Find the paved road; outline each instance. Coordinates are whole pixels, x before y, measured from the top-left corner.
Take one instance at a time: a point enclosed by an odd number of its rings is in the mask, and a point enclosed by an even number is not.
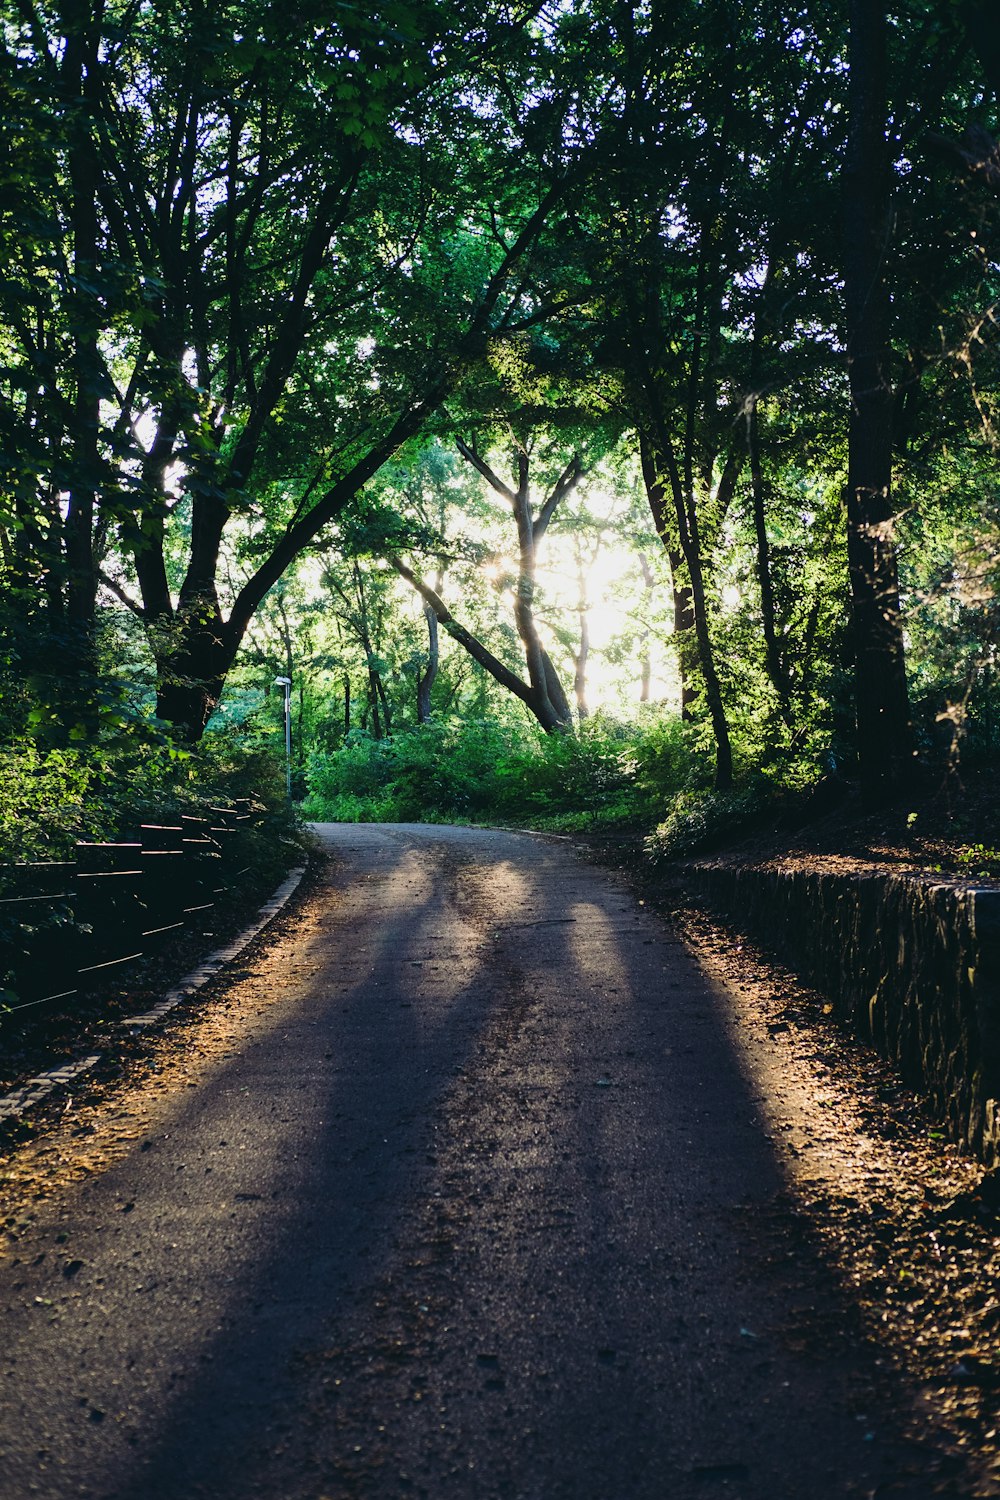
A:
[[[218,1000],[240,1017],[225,1049],[168,1088],[151,1130],[107,1168],[44,1207],[1,1271],[0,1497],[108,1500],[349,1500],[496,1500],[690,1500],[723,1495],[762,1500],[926,1493],[897,1482],[904,1454],[869,1405],[872,1360],[831,1275],[781,1211],[784,1182],[754,1105],[727,1003],[663,923],[561,841],[445,827],[321,827],[334,859],[323,887]],[[814,1338],[788,1336],[790,1310],[800,1333],[807,1309],[817,1310]]]

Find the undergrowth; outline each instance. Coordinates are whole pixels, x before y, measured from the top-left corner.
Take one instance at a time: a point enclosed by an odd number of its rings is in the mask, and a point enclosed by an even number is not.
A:
[[[686,854],[760,813],[775,793],[771,784],[758,775],[733,794],[712,792],[713,759],[700,731],[674,716],[650,714],[636,722],[620,722],[603,715],[586,720],[577,734],[547,735],[519,724],[447,719],[378,739],[354,730],[340,749],[313,754],[303,815],[310,820],[340,822],[452,822],[499,823],[555,832],[580,833],[618,830],[648,835],[647,850],[654,859]]]
[[[241,835],[247,841],[247,862],[264,884],[288,865],[299,835],[296,819],[285,798],[281,764],[270,745],[257,739],[210,736],[197,748],[182,749],[168,743],[125,738],[71,749],[42,749],[30,743],[0,749],[0,778],[5,792],[0,800],[0,866],[68,858],[77,841],[126,841],[135,838],[140,824],[208,814],[211,808],[231,805],[234,800],[247,800],[256,816]]]

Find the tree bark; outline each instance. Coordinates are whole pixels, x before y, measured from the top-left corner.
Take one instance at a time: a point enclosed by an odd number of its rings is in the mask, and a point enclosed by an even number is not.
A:
[[[579,621],[579,646],[574,658],[574,693],[578,718],[580,722],[590,716],[587,700],[587,671],[590,647],[588,614],[585,606],[578,609]]]
[[[640,704],[646,704],[650,700],[652,676],[652,663],[649,645],[651,633],[648,624],[643,631],[639,641],[642,651],[640,681]],[[640,552],[638,557],[647,603],[649,603],[655,584],[654,576],[647,556]]]
[[[673,623],[681,690],[681,718],[690,722],[695,694],[691,680],[690,659],[692,653],[689,643],[693,634],[699,663],[706,686],[706,695],[716,739],[717,753],[717,778],[722,774],[724,786],[731,783],[732,766],[727,723],[707,623],[707,613],[700,556],[692,542],[687,522],[688,507],[682,493],[678,493],[680,478],[675,471],[674,481],[663,472],[652,437],[642,432],[639,439],[642,471],[654,525],[667,553],[670,565],[673,600]],[[690,581],[687,585],[679,581],[682,564],[687,564]],[[672,544],[671,537],[675,533],[681,537],[681,547]],[[701,601],[700,620],[696,600],[696,588],[700,590]],[[695,567],[691,568],[688,553],[694,555]]]
[[[901,793],[911,773],[913,756],[895,547],[891,490],[893,397],[890,367],[890,302],[885,270],[886,249],[891,235],[890,168],[886,135],[886,18],[883,0],[851,0],[849,150],[844,179],[845,281],[848,364],[851,397],[847,507],[849,573],[851,582],[859,772],[865,801],[874,807]]]
[[[588,572],[596,560],[600,550],[601,540],[599,535],[596,546],[589,558],[585,558],[579,535],[574,531],[573,542],[577,581],[577,613],[579,624],[579,645],[574,654],[574,692],[577,716],[581,722],[590,715],[587,700],[587,673],[590,651]]]
[[[757,393],[754,389],[748,398],[747,436],[751,481],[752,505],[757,557],[757,568],[761,607],[761,619],[765,650],[765,664],[768,676],[777,695],[782,719],[791,728],[790,690],[779,641],[767,529],[767,490],[760,449]]]
[[[378,714],[377,705],[381,703],[382,717],[385,737],[390,737],[392,732],[392,719],[391,708],[381,674],[373,667],[369,667],[369,673],[373,691],[373,713],[376,725],[378,721]],[[381,736],[376,732],[376,738]]]
[[[640,434],[644,478],[655,525],[662,538],[666,524],[667,493],[671,497],[682,554],[688,570],[693,626],[716,748],[715,790],[728,790],[733,785],[733,760],[728,725],[709,627],[707,605],[694,495],[687,493],[666,432],[661,429],[654,438],[647,434]]]
[[[683,556],[678,549],[668,549],[668,559],[671,578],[673,633],[676,645],[676,656],[680,681],[680,707],[682,721],[691,722],[693,718],[693,706],[697,695],[694,683],[697,655],[696,643],[693,639],[695,620],[691,585],[683,581]]]
[[[99,238],[96,151],[92,125],[100,90],[98,46],[104,5],[98,0],[96,6],[77,0],[65,0],[66,49],[62,68],[70,134],[68,158],[71,199],[71,223],[73,255],[72,365],[74,378],[72,468],[64,525],[67,611],[76,670],[92,667],[93,633],[97,586],[94,532],[99,460],[101,355],[99,345],[101,310],[95,283],[98,274]]]
[[[175,737],[182,742],[197,743],[220,699],[225,678],[235,653],[216,601],[209,597],[197,605],[188,605],[179,620],[164,623],[161,631],[151,632],[158,668],[157,717],[170,726]]]
[[[438,674],[440,658],[438,624],[437,618],[432,607],[424,602],[424,613],[428,634],[428,654],[426,666],[422,672],[418,672],[417,691],[417,724],[427,724],[432,716],[431,701],[432,689]]]
[[[555,727],[562,730],[572,727],[573,717],[569,701],[558,673],[547,651],[542,648],[542,662],[545,680],[546,694],[555,714],[556,722]]]

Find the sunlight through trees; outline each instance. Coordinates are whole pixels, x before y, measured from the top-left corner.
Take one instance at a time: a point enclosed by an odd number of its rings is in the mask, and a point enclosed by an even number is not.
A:
[[[4,0],[0,88],[0,563],[3,579],[0,703],[7,759],[63,755],[67,778],[141,754],[167,762],[224,732],[231,747],[272,742],[278,723],[273,677],[291,677],[296,795],[350,814],[487,815],[489,799],[414,790],[426,761],[463,760],[503,805],[513,786],[544,816],[655,824],[683,798],[856,781],[872,806],[905,796],[921,766],[997,755],[998,490],[998,61],[985,5],[863,0],[832,6],[692,0],[669,6],[594,0],[527,7],[413,0],[279,10],[262,1],[207,9],[188,0]],[[392,794],[406,763],[412,786]]]

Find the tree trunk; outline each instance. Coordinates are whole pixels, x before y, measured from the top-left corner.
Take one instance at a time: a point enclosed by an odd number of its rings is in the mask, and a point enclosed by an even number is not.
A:
[[[848,363],[851,397],[847,507],[848,555],[852,600],[859,769],[865,801],[875,807],[902,791],[912,769],[912,748],[891,497],[893,396],[890,369],[890,299],[883,265],[890,232],[890,180],[886,131],[886,19],[883,0],[851,0],[850,111],[849,150],[844,182],[845,281]]]
[[[751,478],[752,503],[757,555],[757,567],[767,674],[778,697],[781,715],[786,725],[791,728],[790,689],[779,643],[766,521],[766,487],[760,450],[757,393],[751,391],[747,421],[747,439]]]
[[[70,133],[68,159],[71,194],[73,334],[72,359],[74,382],[72,464],[63,532],[65,541],[67,621],[71,631],[71,661],[66,663],[67,675],[93,669],[93,633],[97,586],[94,531],[99,459],[101,357],[99,343],[102,315],[95,283],[98,273],[99,235],[97,192],[97,160],[92,125],[100,90],[98,48],[103,6],[69,0],[65,8],[67,38],[63,69]]]
[[[650,699],[652,675],[652,663],[649,645],[651,634],[648,624],[640,636],[641,658],[640,695],[639,702],[646,705]],[[647,603],[651,602],[651,597],[655,581],[647,556],[640,552],[638,556]]]
[[[693,718],[693,706],[696,696],[694,681],[697,654],[696,643],[693,639],[695,621],[691,586],[682,581],[683,556],[679,551],[670,549],[668,555],[671,576],[673,631],[680,684],[680,707],[682,720],[689,723]]]
[[[515,593],[514,611],[516,628],[523,646],[529,682],[540,707],[540,719],[562,719],[549,694],[549,680],[556,675],[541,644],[534,618],[534,600],[536,577],[535,536],[529,489],[529,469],[527,455],[518,451],[516,458],[518,473],[518,486],[514,500],[514,513],[517,526],[519,546],[519,571]],[[566,700],[560,686],[558,693]]]
[[[369,666],[368,673],[368,680],[369,690],[368,694],[369,710],[373,727],[373,733],[375,740],[383,739],[383,734],[379,711],[379,697],[377,689],[376,674]]]
[[[661,454],[648,434],[640,434],[640,448],[643,473],[652,514],[658,534],[663,538],[667,529],[667,490],[671,496],[683,560],[686,565],[690,582],[683,594],[674,582],[675,629],[693,630],[716,746],[715,789],[725,790],[731,787],[733,778],[732,755],[726,714],[710,634],[694,497],[685,494],[684,486],[667,441]],[[682,675],[682,717],[690,718],[690,699],[685,699]],[[679,566],[680,556],[667,546],[673,572]]]
[[[236,653],[236,647],[215,600],[207,598],[198,609],[189,606],[182,617],[165,628],[166,647],[157,657],[158,686],[156,712],[158,718],[170,725],[174,736],[182,742],[197,743],[220,700],[225,680]]]
[[[574,658],[574,690],[578,718],[582,721],[590,715],[587,700],[587,672],[589,653],[589,626],[586,606],[578,610],[580,622],[580,633],[579,646]]]
[[[587,672],[590,650],[589,617],[590,606],[587,585],[587,568],[578,533],[574,533],[574,549],[577,577],[577,612],[579,623],[579,646],[574,655],[574,693],[578,718],[581,722],[589,716],[587,700]],[[596,551],[590,559],[591,563],[596,559]]]
[[[424,613],[428,634],[428,653],[427,664],[423,672],[418,671],[417,692],[417,724],[427,724],[431,718],[431,696],[433,685],[439,672],[439,638],[437,617],[429,604],[424,602]]]
[[[687,559],[691,582],[691,605],[694,629],[705,686],[706,699],[716,744],[715,790],[729,790],[733,784],[733,765],[728,723],[709,630],[707,603],[700,556],[694,544]]]
[[[382,676],[378,671],[374,670],[372,674],[376,693],[382,709],[382,719],[386,738],[390,737],[392,732],[392,717],[390,705]]]
[[[546,696],[554,711],[556,722],[555,727],[567,728],[571,727],[573,719],[571,707],[558,673],[547,651],[542,648],[542,660],[545,682]]]
[[[662,476],[658,471],[651,440],[641,432],[639,438],[641,469],[655,529],[668,558],[671,580],[673,615],[673,642],[680,686],[680,709],[682,720],[691,721],[695,692],[692,679],[692,657],[697,655],[691,646],[694,618],[690,583],[681,582],[684,557],[674,539],[675,528]]]
[[[697,524],[694,493],[687,493],[668,441],[664,436],[662,449],[645,433],[640,438],[643,472],[652,513],[658,534],[663,538],[667,523],[667,489],[671,495],[681,550],[690,581],[690,609],[708,708],[716,745],[716,769],[714,783],[716,790],[728,790],[733,784],[732,754],[728,726],[709,628],[707,604]]]

